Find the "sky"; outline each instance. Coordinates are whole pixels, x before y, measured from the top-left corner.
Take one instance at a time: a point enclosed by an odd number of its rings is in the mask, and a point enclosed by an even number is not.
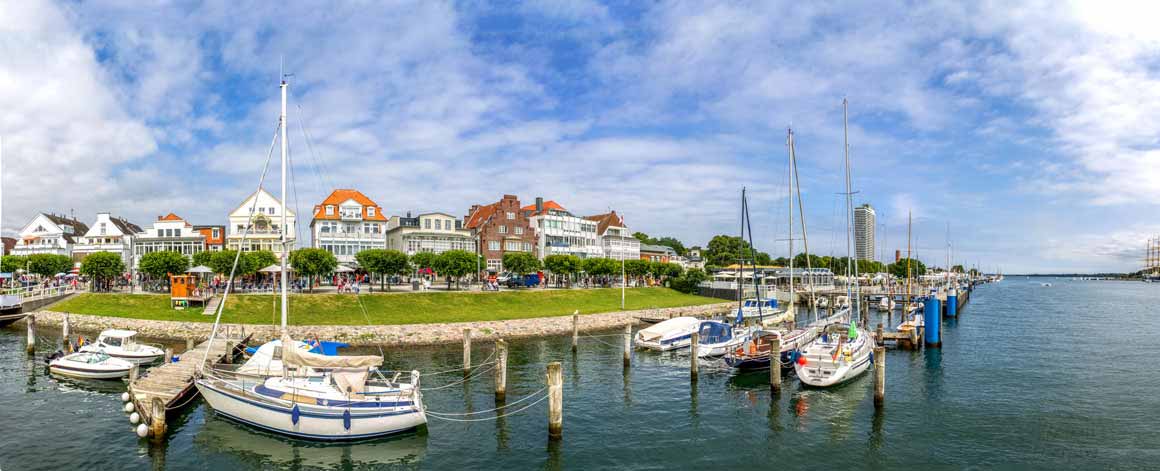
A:
[[[1160,230],[1160,30],[1151,23],[1160,13],[1156,2],[782,2],[494,1],[300,2],[157,2],[0,0],[0,136],[3,140],[3,232],[11,236],[39,212],[72,213],[88,224],[103,210],[145,226],[171,211],[196,224],[219,224],[258,184],[278,121],[280,73],[288,74],[291,189],[286,204],[304,216],[334,188],[358,188],[391,213],[440,211],[462,216],[472,204],[486,204],[513,193],[529,204],[538,196],[555,200],[578,215],[620,212],[631,229],[703,246],[713,235],[738,233],[741,188],[747,188],[756,246],[778,257],[787,251],[787,129],[793,129],[810,250],[825,255],[845,255],[842,100],[848,99],[848,134],[855,204],[870,203],[878,212],[878,250],[885,259],[906,248],[907,214],[913,215],[911,244],[919,259],[942,266],[949,251],[957,263],[1005,273],[1127,271],[1141,268],[1146,239]],[[276,150],[265,187],[279,195]]]

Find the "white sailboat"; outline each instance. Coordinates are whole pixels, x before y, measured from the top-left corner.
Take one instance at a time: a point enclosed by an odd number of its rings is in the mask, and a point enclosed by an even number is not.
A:
[[[412,371],[404,381],[402,371],[389,378],[378,370],[384,359],[379,356],[330,356],[313,353],[300,348],[282,348],[300,344],[289,337],[286,330],[289,305],[287,287],[288,229],[285,204],[288,158],[286,134],[287,126],[286,100],[288,83],[281,81],[281,118],[279,124],[281,135],[282,186],[281,257],[280,265],[281,287],[281,343],[270,358],[280,357],[280,365],[266,362],[267,371],[254,375],[205,369],[194,384],[215,412],[227,418],[264,430],[298,438],[323,441],[360,440],[411,431],[427,422],[419,384],[419,371]],[[277,376],[268,376],[272,366],[281,366]],[[215,334],[223,307],[219,309],[215,327]]]
[[[837,385],[850,380],[865,372],[868,368],[874,343],[869,333],[850,320],[848,328],[843,331],[841,324],[837,323],[823,327],[823,334],[804,348],[794,366],[798,378],[806,385],[817,387],[825,387]],[[844,144],[845,156],[846,187],[847,251],[849,256],[852,250],[852,195],[848,139]],[[856,263],[849,263],[847,267],[847,291],[854,301],[855,312],[861,311],[856,304],[861,302],[860,287],[857,281],[858,276]],[[846,111],[847,101],[843,99],[844,130],[846,126]]]

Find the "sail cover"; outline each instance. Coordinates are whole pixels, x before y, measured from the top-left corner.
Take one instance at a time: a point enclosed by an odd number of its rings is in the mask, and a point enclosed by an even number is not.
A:
[[[370,355],[362,356],[329,356],[293,348],[282,350],[282,361],[285,366],[305,366],[315,368],[368,368],[380,366],[383,361],[383,357]],[[285,334],[282,338],[282,345],[293,345],[293,341]]]

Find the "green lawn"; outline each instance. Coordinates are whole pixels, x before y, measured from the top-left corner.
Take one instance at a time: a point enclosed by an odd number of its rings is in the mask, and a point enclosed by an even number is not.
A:
[[[368,324],[357,301],[362,300],[372,324],[385,325],[460,322],[488,320],[503,320],[568,315],[577,310],[584,314],[618,311],[620,306],[620,289],[577,289],[573,290],[551,290],[509,291],[497,293],[445,293],[365,294],[358,297],[350,294],[290,295],[291,315],[288,323],[298,325],[363,325]],[[82,294],[45,308],[54,311],[143,319],[212,322],[214,317],[201,315],[201,309],[181,310],[169,309],[169,296],[140,294]],[[223,323],[268,324],[276,321],[278,297],[270,295],[232,295],[223,314]],[[627,290],[626,306],[628,310],[710,304],[722,301],[716,299],[685,294],[665,288],[637,288]]]

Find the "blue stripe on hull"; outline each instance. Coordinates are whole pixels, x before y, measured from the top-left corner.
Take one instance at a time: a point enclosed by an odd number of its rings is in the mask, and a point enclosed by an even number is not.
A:
[[[291,409],[288,409],[255,401],[229,393],[205,384],[200,384],[207,388],[230,399],[243,402],[254,406],[263,408],[272,411],[288,415],[292,414]],[[371,414],[365,414],[353,415],[353,419],[377,418],[418,413],[420,411],[414,410],[408,410]],[[300,409],[300,416],[336,420],[342,420],[343,416],[341,413],[337,414],[327,414],[302,410]]]
[[[275,433],[303,439],[315,440],[336,442],[343,441],[354,441],[385,437],[395,435],[407,433],[417,430],[418,426],[409,427],[405,429],[389,431],[381,433],[356,435],[335,436],[307,434],[277,429],[246,420],[215,409],[214,413],[239,423]]]

